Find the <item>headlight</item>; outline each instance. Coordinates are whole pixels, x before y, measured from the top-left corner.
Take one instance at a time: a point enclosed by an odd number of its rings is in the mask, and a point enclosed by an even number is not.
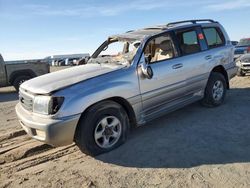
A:
[[[239,68],[241,65],[241,61],[239,59],[237,62],[236,60],[236,64]]]
[[[39,95],[34,98],[33,107],[33,112],[46,115],[51,114],[55,114],[60,108],[64,100],[64,98],[62,97],[60,97],[46,96]]]

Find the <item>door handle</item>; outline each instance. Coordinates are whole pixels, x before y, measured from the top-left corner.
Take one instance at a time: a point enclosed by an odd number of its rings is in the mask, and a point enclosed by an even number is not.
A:
[[[212,59],[212,55],[208,55],[204,58],[207,60],[208,60]]]
[[[182,65],[184,64],[179,63],[181,64],[176,64],[171,67],[174,69],[178,69],[184,66]]]

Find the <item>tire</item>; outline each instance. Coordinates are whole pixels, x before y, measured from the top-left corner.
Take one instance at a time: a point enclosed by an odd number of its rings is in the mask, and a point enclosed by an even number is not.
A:
[[[115,102],[111,101],[104,101],[99,103],[98,103],[93,106],[84,113],[79,122],[76,131],[75,136],[75,140],[76,144],[82,152],[93,156],[108,152],[116,148],[125,142],[128,134],[129,126],[129,122],[127,114],[121,105]],[[109,127],[112,123],[117,124],[113,128]],[[105,140],[108,140],[109,144],[105,145]],[[111,137],[115,135],[118,137]]]
[[[245,76],[246,74],[242,69],[238,69],[237,74],[237,76]]]
[[[15,88],[17,92],[19,92],[19,88],[22,83],[30,79],[32,77],[25,75],[21,76],[19,76],[14,80],[13,85]]]
[[[221,73],[213,72],[212,72],[209,77],[207,85],[205,89],[204,97],[201,102],[202,104],[203,105],[207,107],[215,107],[220,105],[224,102],[226,94],[227,88],[227,86],[226,81],[224,77]]]

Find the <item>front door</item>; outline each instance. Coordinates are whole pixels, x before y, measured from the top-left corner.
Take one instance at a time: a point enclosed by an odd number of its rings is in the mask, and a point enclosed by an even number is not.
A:
[[[139,71],[140,65],[145,61],[145,57],[148,57],[149,61],[148,62],[151,67],[153,71],[153,78],[149,79],[142,76],[139,77],[140,87],[142,99],[143,109],[143,115],[145,120],[153,118],[170,109],[176,105],[182,100],[185,95],[185,88],[186,84],[185,77],[185,68],[184,64],[178,62],[178,54],[170,34],[166,32],[166,34],[150,39],[145,46],[138,68]]]

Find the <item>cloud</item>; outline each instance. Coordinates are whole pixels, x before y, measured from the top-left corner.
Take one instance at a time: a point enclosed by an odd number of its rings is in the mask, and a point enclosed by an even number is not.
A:
[[[35,4],[28,4],[20,5],[16,11],[7,12],[0,14],[1,17],[7,18],[8,16],[13,17],[21,18],[25,17],[37,16],[60,17],[82,17],[86,18],[93,17],[111,17],[131,12],[149,11],[164,10],[176,10],[185,8],[189,10],[194,7],[197,7],[197,10],[201,12],[206,11],[211,12],[218,11],[222,11],[246,8],[250,6],[249,0],[221,0],[219,3],[218,0],[208,0],[204,1],[194,0],[185,1],[181,0],[174,0],[176,1],[168,0],[163,1],[161,0],[128,0],[126,1],[117,1],[102,3],[98,3],[91,1],[83,3],[73,4],[68,5],[61,3],[63,4],[52,3],[46,4],[42,2]]]
[[[82,4],[68,7],[58,6],[55,7],[41,4],[32,4],[24,5],[23,7],[25,11],[30,13],[34,15],[47,16],[76,16],[85,17],[110,16],[114,16],[131,11],[148,11],[158,9],[166,9],[176,7],[191,6],[196,5],[200,5],[204,4],[203,2],[195,1],[184,2],[179,0],[176,0],[175,3],[169,0],[165,1],[159,0],[150,1],[152,0],[131,0],[124,2],[124,1],[116,3],[112,1],[112,4],[108,3],[100,5],[101,4]]]
[[[128,11],[135,10],[150,10],[162,7],[162,3],[157,3],[147,0],[137,0],[130,2],[126,2],[126,4],[123,2],[110,5],[79,5],[71,7],[67,7],[59,6],[55,7],[42,4],[31,4],[23,5],[23,9],[28,12],[34,15],[49,16],[82,16],[86,17],[105,16],[114,16]]]
[[[207,10],[214,11],[223,11],[230,10],[241,9],[250,7],[250,3],[249,0],[233,0],[235,1],[230,0],[232,1],[227,1],[218,3],[214,3],[210,4],[205,7]]]

